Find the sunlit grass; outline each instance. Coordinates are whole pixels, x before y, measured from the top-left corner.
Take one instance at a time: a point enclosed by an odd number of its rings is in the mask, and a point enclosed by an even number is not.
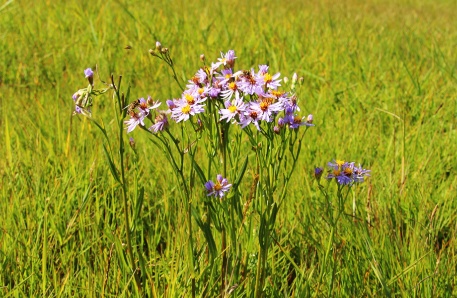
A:
[[[83,69],[98,65],[102,80],[108,80],[110,74],[122,74],[126,85],[131,85],[133,97],[151,96],[163,100],[181,95],[167,69],[148,54],[157,39],[169,46],[181,79],[186,81],[200,65],[199,55],[204,53],[210,62],[220,56],[220,51],[235,50],[243,68],[255,67],[260,63],[268,63],[271,69],[289,77],[296,72],[305,79],[298,92],[302,109],[314,113],[316,127],[308,131],[297,175],[293,178],[286,202],[280,212],[269,262],[271,271],[266,283],[268,296],[357,296],[448,297],[456,295],[456,248],[457,80],[456,32],[457,6],[454,1],[348,1],[339,2],[266,1],[255,4],[244,1],[221,2],[163,1],[152,4],[145,1],[123,1],[9,2],[0,9],[0,91],[0,194],[0,293],[10,297],[57,296],[110,297],[137,295],[123,245],[125,240],[119,191],[105,161],[102,137],[92,124],[81,117],[72,117],[73,105],[71,96],[83,81]],[[133,224],[147,262],[148,284],[144,285],[149,296],[189,297],[189,281],[187,275],[185,213],[171,169],[164,166],[163,157],[142,134],[133,133],[141,161],[141,180],[147,189],[141,215]],[[314,166],[322,166],[334,158],[359,161],[372,171],[372,177],[354,191],[357,201],[357,221],[348,215],[343,217],[338,232],[338,246],[327,249],[330,231],[324,217],[326,206],[311,175]],[[246,281],[228,279],[231,285],[238,284],[235,296],[252,296],[251,282],[255,258],[249,256],[258,250],[253,241],[246,241],[245,253]],[[93,109],[104,121],[110,135],[116,135],[109,117],[113,102],[107,95]],[[209,297],[219,293],[217,272],[207,273],[208,281],[200,280],[199,289],[206,289]],[[205,239],[196,229],[197,245],[203,247]],[[128,151],[130,166],[134,152]],[[247,176],[252,179],[253,172],[248,168]]]

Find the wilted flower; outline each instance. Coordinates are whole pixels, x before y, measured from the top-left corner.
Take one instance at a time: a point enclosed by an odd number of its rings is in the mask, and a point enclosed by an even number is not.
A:
[[[315,167],[314,172],[314,178],[315,176],[316,180],[320,180],[320,179],[322,175],[324,170],[322,169],[324,168],[319,167]]]
[[[222,177],[222,175],[218,174],[217,177],[216,182],[211,181],[211,180],[205,183],[205,187],[207,191],[207,196],[214,196],[214,197],[222,199],[222,198],[225,194],[225,193],[229,191],[231,187],[231,184],[229,184],[227,179]]]

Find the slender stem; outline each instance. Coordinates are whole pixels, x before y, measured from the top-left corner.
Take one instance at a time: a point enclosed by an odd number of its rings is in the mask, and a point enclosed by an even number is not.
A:
[[[226,274],[228,261],[227,258],[227,248],[226,229],[224,223],[222,223],[222,229],[221,233],[222,241],[221,245],[222,253],[222,257],[221,280],[221,297],[225,297],[226,281]],[[221,143],[222,159],[223,165],[223,177],[226,178],[227,176],[227,140],[228,130],[229,126],[222,124],[221,127],[221,133],[220,131]]]
[[[142,291],[141,282],[139,276],[136,271],[136,263],[131,242],[129,213],[127,189],[125,175],[124,158],[123,123],[123,117],[118,116],[118,113],[115,113],[118,121],[119,133],[119,156],[120,162],[121,180],[121,184],[122,190],[125,227],[128,254],[131,261],[131,265],[133,268],[133,272],[136,284],[139,292],[142,297]],[[121,83],[122,77],[119,78],[119,82],[117,88],[114,82],[113,76],[111,76],[112,83],[114,87],[117,100],[118,106],[121,112],[121,116],[123,115],[122,108],[121,100],[121,96],[118,89]]]

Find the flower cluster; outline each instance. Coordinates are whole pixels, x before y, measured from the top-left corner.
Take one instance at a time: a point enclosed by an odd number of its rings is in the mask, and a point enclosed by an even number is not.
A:
[[[229,184],[227,179],[222,177],[222,175],[218,174],[217,177],[216,182],[214,182],[210,180],[204,184],[207,191],[207,196],[213,196],[220,199],[225,195],[225,193],[229,191],[231,187],[231,184]]]
[[[333,162],[329,162],[328,165],[330,169],[329,173],[326,178],[330,180],[331,179],[335,178],[338,184],[343,185],[351,185],[355,183],[363,182],[365,177],[369,175],[370,170],[363,169],[360,165],[357,167],[354,162],[348,162],[341,160],[334,160]]]
[[[221,58],[216,62],[211,63],[211,67],[205,66],[198,70],[188,83],[180,98],[167,101],[168,110],[160,114],[159,119],[155,118],[155,125],[150,129],[156,132],[163,130],[168,124],[167,114],[177,123],[189,120],[192,117],[204,112],[207,101],[213,101],[218,110],[219,120],[237,124],[244,128],[252,123],[259,131],[261,122],[273,122],[278,114],[283,112],[283,116],[278,118],[278,122],[275,131],[287,126],[293,130],[301,126],[312,126],[313,116],[303,117],[298,116],[299,109],[296,96],[280,90],[281,84],[280,73],[270,74],[268,65],[259,65],[258,70],[243,70],[235,71],[234,67],[236,58],[234,50],[230,50],[225,54],[221,53]],[[138,124],[144,126],[143,118],[137,114],[132,114],[128,124],[128,132],[132,131]]]

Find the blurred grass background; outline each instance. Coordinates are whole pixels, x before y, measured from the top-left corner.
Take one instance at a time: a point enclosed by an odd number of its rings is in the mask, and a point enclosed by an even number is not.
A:
[[[457,107],[457,2],[451,1],[412,0],[404,1],[258,1],[119,1],[10,1],[0,4],[0,156],[1,197],[0,210],[0,293],[6,297],[59,296],[129,296],[133,288],[131,274],[122,270],[122,223],[115,181],[109,175],[103,154],[102,137],[93,125],[81,117],[71,117],[74,105],[70,95],[85,85],[83,69],[98,65],[102,79],[107,80],[111,73],[122,74],[134,97],[150,96],[163,100],[179,96],[180,92],[172,81],[169,70],[147,53],[157,39],[169,48],[181,78],[187,81],[200,66],[199,56],[203,53],[212,62],[224,51],[235,49],[238,68],[248,68],[267,63],[272,70],[290,78],[295,71],[305,79],[299,93],[301,111],[314,114],[316,127],[307,133],[298,172],[291,184],[287,205],[282,209],[277,227],[278,244],[273,253],[277,261],[273,267],[267,292],[271,296],[374,296],[383,294],[406,297],[449,297],[457,295],[456,221]],[[171,175],[154,148],[141,134],[134,134],[141,160],[142,179],[147,187],[144,207],[138,229],[145,242],[144,252],[150,259],[150,295],[174,297],[190,294],[181,269],[187,264],[181,250],[184,232],[181,222],[184,216]],[[334,283],[320,283],[317,272],[322,271],[322,256],[329,233],[320,215],[323,209],[320,196],[310,174],[314,166],[323,165],[334,158],[358,161],[372,170],[372,179],[357,189],[360,218],[370,216],[371,227],[363,229],[347,220],[341,231],[341,246],[333,251]],[[93,109],[109,128],[110,97],[106,96]],[[251,290],[246,282],[236,290],[235,295],[249,296]],[[291,255],[303,274],[294,272],[283,251]]]

